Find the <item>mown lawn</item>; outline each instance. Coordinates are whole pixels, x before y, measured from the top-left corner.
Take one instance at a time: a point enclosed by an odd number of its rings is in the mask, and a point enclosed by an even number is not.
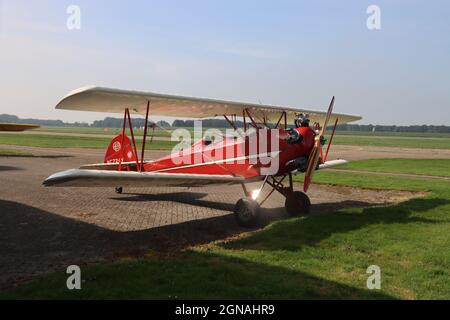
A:
[[[67,291],[65,270],[47,276],[12,291],[0,294],[0,298],[131,298],[186,299],[221,298],[352,299],[450,299],[450,185],[448,181],[390,177],[386,176],[368,176],[343,172],[331,172],[323,171],[314,176],[316,182],[377,189],[397,189],[427,192],[426,197],[414,198],[395,205],[341,210],[332,214],[293,218],[273,223],[264,229],[239,239],[213,243],[169,256],[163,256],[151,253],[139,259],[125,259],[117,262],[82,267],[82,291]],[[378,265],[381,269],[381,290],[366,290],[367,267],[371,265]]]
[[[362,136],[389,137],[410,137],[433,138],[446,138],[450,139],[450,133],[413,132],[386,132],[378,131],[374,132],[360,131],[339,131],[335,134],[340,135]],[[90,134],[119,134],[122,130],[122,128],[108,128],[86,127],[68,127],[46,126],[41,127],[33,130],[35,131],[46,132],[79,133]],[[171,131],[177,129],[177,127],[161,128],[158,127],[155,131],[155,134],[170,136]],[[142,133],[143,130],[139,129],[134,129],[135,133]],[[192,131],[193,127],[186,127],[185,129]],[[228,128],[220,128],[220,130],[224,130]]]
[[[0,156],[7,156],[24,157],[29,157],[34,155],[31,152],[19,150],[18,150],[0,149]]]
[[[0,134],[0,144],[7,145],[27,146],[34,147],[63,148],[101,148],[106,150],[111,140],[110,138],[73,136],[66,136],[38,134],[11,134]],[[177,142],[154,140],[152,144],[147,139],[146,149],[163,150],[171,150],[176,143]],[[142,142],[140,140],[135,142],[139,148]]]
[[[114,136],[119,134],[122,132],[122,128],[106,128],[84,127],[56,127],[44,126],[34,130],[35,132],[48,133],[62,133],[85,134],[94,134],[109,135]],[[159,128],[154,131],[154,136],[163,137],[170,137],[171,135],[172,129]],[[141,137],[144,130],[135,128],[133,131],[136,137]],[[152,129],[148,127],[148,134],[151,135],[152,133]],[[127,134],[130,135],[128,127],[126,130]]]
[[[450,159],[410,159],[406,161],[403,159],[369,159],[371,160],[360,161],[356,161],[337,167],[338,169],[347,170],[360,170],[374,172],[399,173],[439,176],[450,176]]]
[[[450,149],[450,134],[440,133],[395,133],[377,132],[373,133],[365,132],[338,132],[334,139],[334,143],[344,145],[372,146],[391,147],[416,148],[443,149]],[[40,127],[33,132],[41,132],[44,136],[46,132],[57,133],[88,134],[116,135],[121,133],[122,129],[118,128],[82,128],[60,127]],[[162,129],[157,129],[154,134],[155,137],[170,137],[175,128]],[[143,134],[143,130],[135,128],[134,132],[138,141]],[[193,137],[193,128],[183,128],[188,130]],[[91,137],[84,137],[84,139],[96,139]],[[149,135],[153,132],[149,128]],[[130,135],[127,128],[127,135]]]
[[[428,137],[404,137],[395,135],[391,136],[379,136],[357,135],[343,135],[337,134],[333,139],[333,143],[341,145],[375,146],[382,147],[390,147],[413,148],[442,149],[450,149],[450,138],[446,137],[438,137],[434,138]]]
[[[413,137],[434,138],[446,138],[450,139],[450,133],[425,132],[389,132],[377,131],[373,132],[363,131],[343,131],[337,130],[336,133],[338,135],[348,135],[355,136],[353,135],[366,136],[374,136],[397,137],[410,137],[415,138]]]

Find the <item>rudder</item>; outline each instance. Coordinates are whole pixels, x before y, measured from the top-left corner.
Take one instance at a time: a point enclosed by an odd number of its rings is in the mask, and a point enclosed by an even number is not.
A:
[[[125,135],[120,134],[113,138],[110,143],[107,149],[104,159],[104,163],[110,163],[129,162],[136,161],[136,156],[134,152],[129,138]],[[123,146],[122,144],[123,141]]]

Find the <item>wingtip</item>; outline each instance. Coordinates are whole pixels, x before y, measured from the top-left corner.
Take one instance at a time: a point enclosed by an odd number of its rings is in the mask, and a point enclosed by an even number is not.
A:
[[[64,102],[74,96],[80,93],[85,92],[99,88],[98,86],[94,85],[85,85],[87,86],[83,86],[71,91],[67,94],[59,101],[55,107],[55,109],[64,109]]]

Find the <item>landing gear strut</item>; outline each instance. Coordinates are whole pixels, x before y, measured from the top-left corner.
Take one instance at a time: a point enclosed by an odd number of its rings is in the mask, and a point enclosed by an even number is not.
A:
[[[115,187],[115,192],[118,194],[122,194],[123,190],[123,187]]]
[[[286,198],[285,203],[285,208],[287,212],[290,216],[306,215],[310,213],[311,203],[309,197],[305,193],[298,191],[293,191],[293,184],[292,175],[290,172],[287,176],[289,178],[289,186],[285,187],[282,183],[286,177],[286,175],[279,180],[276,180],[274,176],[272,179],[266,182],[274,188],[263,201],[264,202],[271,194],[275,190],[281,193]]]
[[[289,174],[277,179],[275,176],[267,176],[260,190],[262,190],[266,183],[272,187],[272,189],[260,203],[250,197],[242,198],[236,203],[234,212],[237,223],[244,227],[253,227],[257,224],[259,215],[259,209],[275,190],[282,194],[286,198],[285,203],[285,209],[290,216],[308,215],[310,213],[311,203],[309,197],[303,192],[293,190],[293,185],[292,174]],[[289,179],[289,186],[284,186],[283,182],[287,176]],[[242,186],[246,195],[250,195],[244,185]]]

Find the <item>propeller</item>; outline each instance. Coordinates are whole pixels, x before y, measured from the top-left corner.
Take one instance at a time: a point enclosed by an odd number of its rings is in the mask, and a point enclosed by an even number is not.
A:
[[[326,117],[321,130],[319,134],[315,137],[315,141],[308,160],[307,167],[304,180],[304,192],[308,192],[307,191],[312,180],[312,178],[318,163],[321,149],[321,137],[324,135],[325,129],[327,126],[332,113],[335,97],[333,96],[328,109]]]

